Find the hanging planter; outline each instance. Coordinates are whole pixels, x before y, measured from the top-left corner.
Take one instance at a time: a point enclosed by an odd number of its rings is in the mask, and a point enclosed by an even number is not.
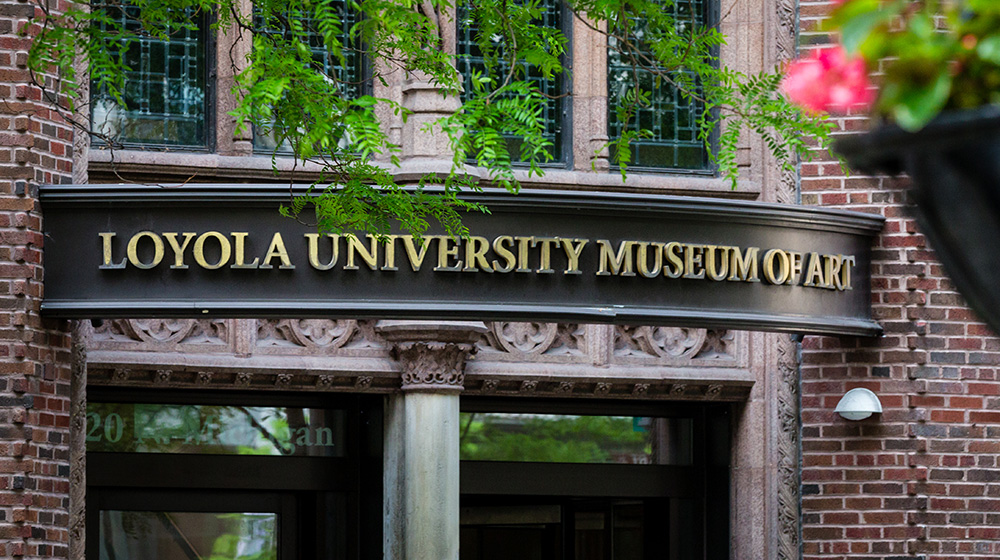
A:
[[[910,194],[913,214],[951,279],[970,305],[996,332],[1000,332],[1000,107],[986,106],[978,109],[942,113],[918,132],[908,132],[894,125],[882,126],[868,133],[844,138],[836,143],[835,150],[842,154],[853,169],[865,173],[907,174],[913,179]]]

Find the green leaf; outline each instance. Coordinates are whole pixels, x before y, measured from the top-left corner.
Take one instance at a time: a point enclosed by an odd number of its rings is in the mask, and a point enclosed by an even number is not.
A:
[[[1000,65],[1000,35],[993,35],[981,40],[977,45],[976,52],[981,59]]]
[[[862,44],[867,40],[873,30],[878,26],[889,21],[895,14],[890,10],[879,10],[863,13],[846,21],[841,30],[841,41],[846,51],[851,54],[857,53]]]
[[[932,83],[924,86],[913,86],[907,87],[899,92],[893,114],[897,122],[903,129],[911,131],[919,130],[939,113],[944,106],[948,99],[952,83],[952,79],[947,70],[943,69]]]

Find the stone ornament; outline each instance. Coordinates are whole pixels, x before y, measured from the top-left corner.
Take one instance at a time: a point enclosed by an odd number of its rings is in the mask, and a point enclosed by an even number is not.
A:
[[[321,375],[317,377],[316,386],[320,388],[329,388],[333,386],[334,380],[334,375]]]
[[[583,355],[585,346],[585,329],[582,325],[565,323],[521,322],[487,322],[488,330],[479,342],[480,346],[485,350],[493,350],[519,358],[532,358],[544,355]]]
[[[142,343],[156,348],[183,343],[208,344],[227,344],[229,329],[228,320],[220,319],[116,319],[105,321],[90,333],[90,339],[94,342],[133,342]]]
[[[535,355],[543,353],[551,347],[556,338],[558,326],[554,323],[528,322],[492,322],[487,324],[489,331],[486,336],[491,345],[500,350],[516,354],[529,355]]]
[[[444,391],[462,391],[464,387],[464,367],[466,358],[475,351],[475,346],[470,343],[438,342],[423,342],[416,341],[395,343],[391,355],[403,365],[401,389],[405,391],[421,390]]]
[[[349,341],[357,329],[357,320],[298,319],[296,320],[282,320],[276,328],[286,335],[287,339],[301,346],[334,349],[340,348]]]
[[[676,359],[685,359],[693,357],[701,350],[706,338],[707,333],[706,329],[697,329],[674,327],[662,327],[642,326],[638,327],[616,326],[616,353],[623,354],[633,353],[637,351],[654,357]]]

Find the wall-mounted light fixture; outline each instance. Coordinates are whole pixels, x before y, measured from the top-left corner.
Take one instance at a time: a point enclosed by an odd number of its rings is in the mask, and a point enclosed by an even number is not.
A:
[[[863,388],[855,388],[847,392],[841,399],[834,410],[844,418],[850,420],[862,420],[868,418],[873,414],[882,412],[882,406],[877,396],[870,390]]]

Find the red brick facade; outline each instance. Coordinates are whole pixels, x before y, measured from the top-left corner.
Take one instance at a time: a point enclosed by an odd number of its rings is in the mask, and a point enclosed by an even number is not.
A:
[[[869,558],[908,559],[1000,558],[1000,342],[965,306],[906,210],[907,188],[905,181],[845,175],[834,159],[802,165],[801,190],[803,203],[878,213],[887,217],[885,229],[873,248],[873,312],[886,331],[880,340],[807,337],[803,345],[802,386],[803,454],[802,491],[804,558],[809,559]],[[844,393],[855,386],[873,390],[883,403],[884,413],[860,422],[845,421],[832,411]],[[801,3],[803,45],[824,42],[825,36],[809,32],[830,8],[830,2]],[[842,130],[855,131],[868,126],[862,116],[841,119]]]
[[[37,198],[39,183],[68,181],[72,164],[72,130],[41,105],[41,90],[28,86],[29,74],[25,66],[30,39],[19,35],[39,8],[33,3],[5,0],[0,3],[0,558],[63,558],[67,556],[69,469],[69,352],[66,325],[41,321],[38,310],[42,295],[42,248],[41,219]]]

